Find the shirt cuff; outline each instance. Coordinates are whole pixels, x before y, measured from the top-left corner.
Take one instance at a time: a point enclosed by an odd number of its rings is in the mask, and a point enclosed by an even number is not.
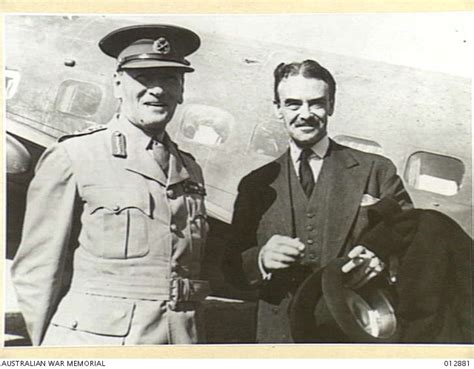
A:
[[[272,275],[272,273],[267,272],[264,267],[263,265],[262,256],[262,249],[261,249],[258,255],[258,264],[260,272],[264,281],[267,281],[271,279]]]

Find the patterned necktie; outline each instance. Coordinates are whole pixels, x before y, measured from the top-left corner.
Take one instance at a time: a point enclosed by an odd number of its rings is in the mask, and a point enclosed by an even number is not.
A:
[[[299,179],[305,193],[308,198],[310,197],[313,190],[315,184],[314,182],[314,178],[312,170],[309,164],[309,158],[314,152],[310,149],[303,149],[300,156]]]
[[[170,154],[168,149],[165,144],[155,139],[153,139],[152,144],[152,153],[155,160],[160,166],[163,170],[166,176],[168,175],[169,161]]]

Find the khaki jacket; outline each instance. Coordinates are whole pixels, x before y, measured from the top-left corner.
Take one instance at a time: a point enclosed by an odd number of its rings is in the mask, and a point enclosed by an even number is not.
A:
[[[169,171],[166,176],[147,149],[150,139],[142,131],[120,117],[115,117],[107,126],[64,138],[45,151],[38,164],[36,174],[29,187],[22,241],[12,267],[12,273],[19,303],[33,344],[56,345],[96,344],[105,345],[172,343],[193,343],[198,341],[200,332],[196,324],[198,302],[205,298],[208,291],[207,283],[199,279],[207,228],[204,200],[205,191],[201,169],[191,155],[178,150],[175,144],[169,141],[170,154]]]

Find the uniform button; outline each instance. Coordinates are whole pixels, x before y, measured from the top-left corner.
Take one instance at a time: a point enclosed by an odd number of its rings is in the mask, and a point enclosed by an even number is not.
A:
[[[310,259],[312,260],[316,259],[316,254],[314,253],[310,253],[309,256]]]
[[[313,218],[314,217],[314,213],[307,213],[307,217],[309,218]]]
[[[175,232],[179,229],[178,228],[176,224],[171,224],[170,226],[170,230],[173,232]]]
[[[315,228],[311,225],[309,225],[305,228],[309,231],[311,231]]]
[[[174,194],[175,195],[173,190],[170,189],[166,191],[166,196],[171,199],[174,198]]]
[[[74,329],[76,329],[78,325],[78,324],[77,320],[73,320],[71,324],[71,327]]]
[[[311,239],[308,239],[307,242],[308,245],[311,245],[315,242]]]
[[[113,208],[113,211],[119,211],[120,210],[120,206],[119,205],[115,205]]]

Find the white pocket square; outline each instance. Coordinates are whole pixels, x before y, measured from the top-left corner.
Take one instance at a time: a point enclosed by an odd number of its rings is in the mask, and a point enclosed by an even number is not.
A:
[[[380,199],[369,194],[363,194],[360,205],[361,207],[370,206],[375,204],[380,201]]]

